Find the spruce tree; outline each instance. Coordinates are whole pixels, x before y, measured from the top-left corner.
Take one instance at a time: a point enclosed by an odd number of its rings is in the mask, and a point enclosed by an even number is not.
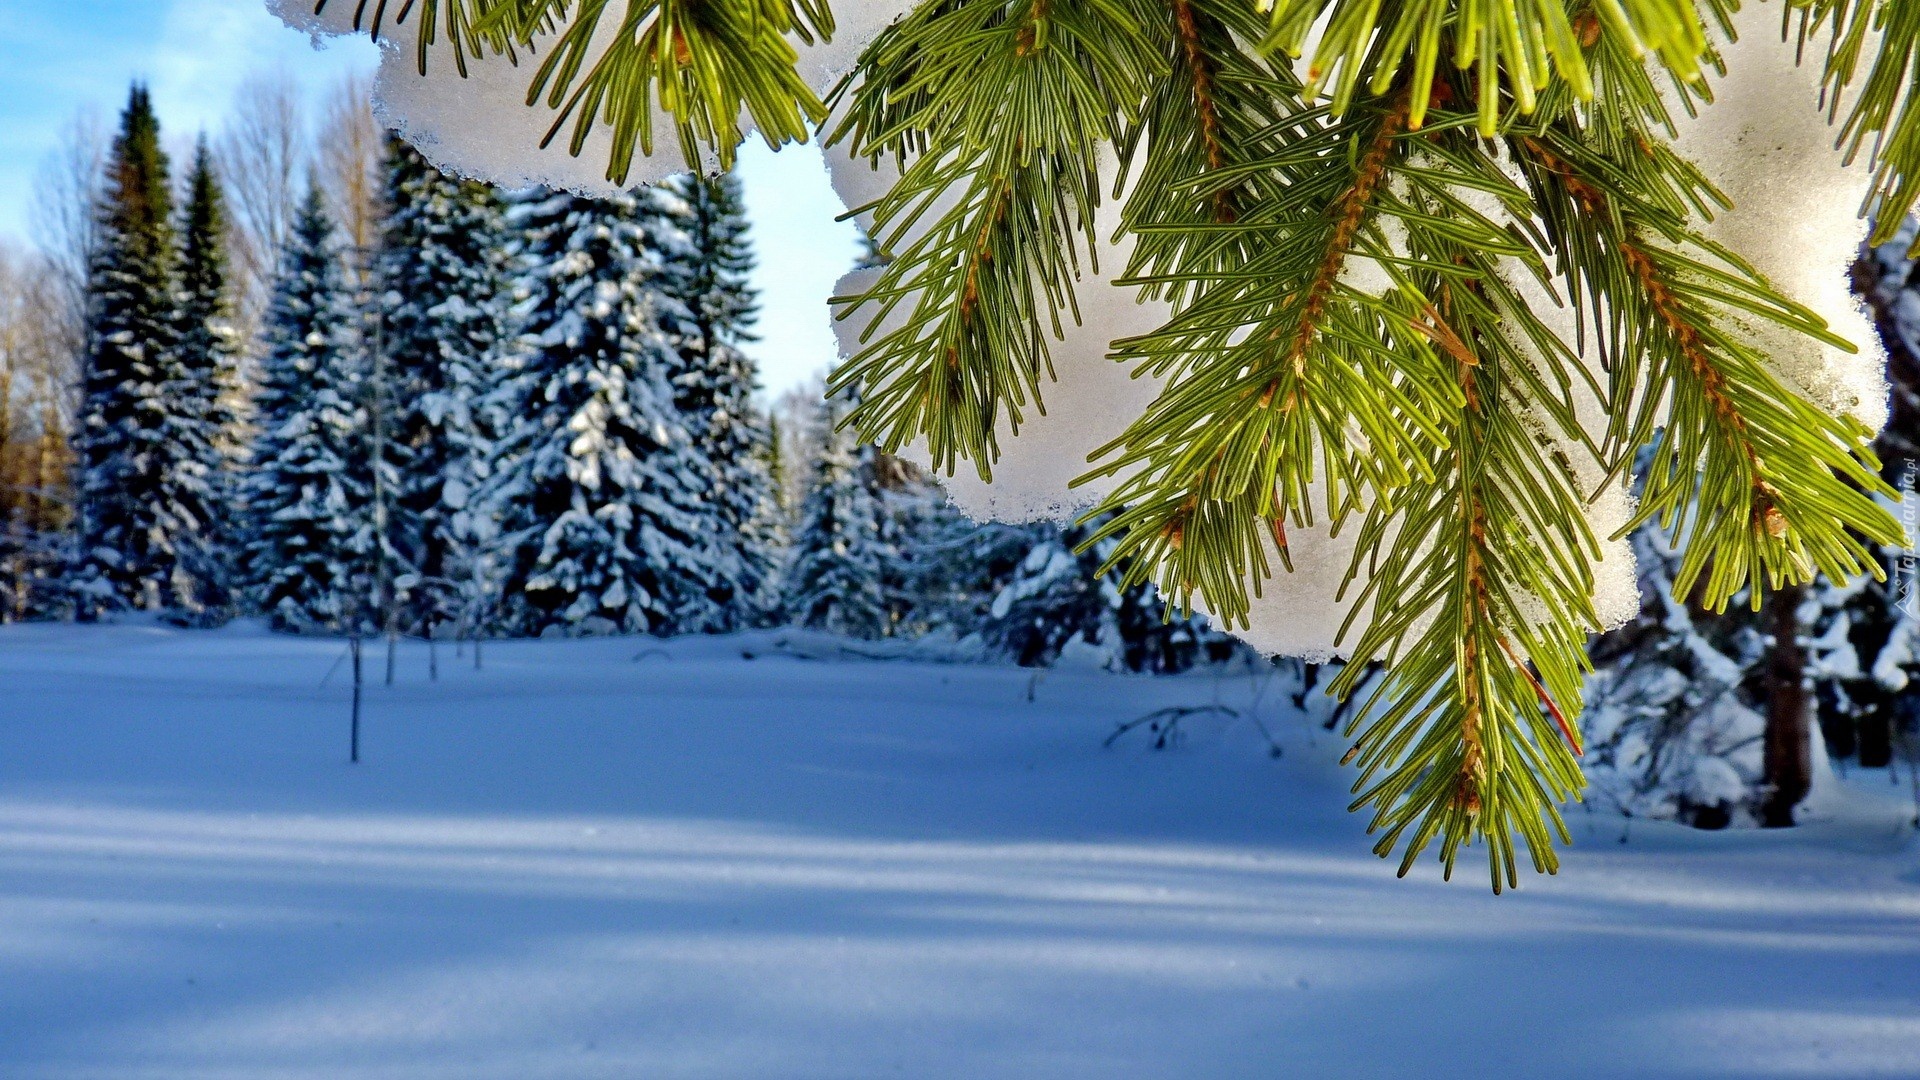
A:
[[[1101,572],[1096,551],[1077,555],[1059,529],[1049,526],[1032,527],[1024,555],[993,592],[980,627],[984,635],[1021,666],[1049,666],[1069,649],[1081,649],[1098,656],[1104,666],[1124,671],[1126,660],[1118,613],[1124,597]]]
[[[1839,583],[1825,578],[1811,590],[1811,622],[1808,628],[1809,671],[1829,756],[1869,767],[1889,766],[1901,744],[1910,742],[1920,730],[1920,704],[1907,689],[1920,670],[1920,580],[1916,580],[1914,556],[1902,545],[1882,545],[1876,553],[1886,575],[1883,581],[1866,574]],[[1913,246],[1920,224],[1909,217],[1890,240],[1867,253],[1856,266],[1855,286],[1868,304],[1889,354],[1888,375],[1893,388],[1889,424],[1874,444],[1886,477],[1912,508],[1920,482],[1920,278],[1913,273]]]
[[[389,541],[405,562],[395,586],[408,598],[409,622],[423,632],[465,615],[485,523],[467,510],[474,492],[487,481],[499,432],[479,404],[513,345],[505,202],[491,186],[442,174],[402,140],[388,139],[385,213],[375,271],[380,321],[377,338],[387,380],[383,398],[389,404],[384,450],[398,483],[388,507]]]
[[[275,280],[265,331],[250,470],[243,485],[247,529],[240,564],[256,605],[279,629],[306,632],[367,631],[374,622],[373,565],[377,542],[373,512],[373,465],[364,392],[365,363],[338,237],[317,186],[304,203]]]
[[[511,216],[524,244],[525,352],[498,390],[510,422],[495,451],[499,466],[483,495],[498,517],[499,628],[517,635],[704,631],[725,624],[711,559],[713,523],[705,504],[708,471],[675,404],[676,342],[661,323],[690,317],[680,303],[661,290],[656,218],[633,196],[597,201],[543,190],[525,196]]]
[[[1710,829],[1757,820],[1763,774],[1766,638],[1751,610],[1719,615],[1699,610],[1673,588],[1679,559],[1656,526],[1647,525],[1633,535],[1642,605],[1635,620],[1593,642],[1594,672],[1587,680],[1589,707],[1582,719],[1585,767],[1592,784],[1591,801],[1628,816],[1671,819]]]
[[[1128,566],[1109,564],[1111,541],[1083,542],[1100,524],[1096,521],[1063,529],[1049,524],[1029,527],[1031,541],[1018,565],[998,582],[979,626],[986,637],[1022,665],[1050,665],[1071,647],[1117,671],[1173,674],[1245,654],[1234,638],[1211,627],[1205,617],[1169,611],[1153,587],[1128,578]]]
[[[886,492],[894,501],[894,519],[901,523],[898,564],[904,567],[906,624],[920,631],[946,631],[961,639],[975,634],[990,651],[1023,666],[1050,667],[1068,653],[1114,671],[1172,674],[1245,654],[1232,637],[1210,627],[1204,617],[1169,612],[1151,586],[1126,581],[1126,567],[1106,565],[1110,541],[1087,546],[1080,543],[1093,526],[1042,522],[1017,525],[973,522],[950,505],[931,484],[932,500],[911,490]],[[902,502],[914,509],[903,515]]]
[[[876,506],[876,549],[886,554],[878,567],[878,582],[890,636],[914,636],[945,632],[964,639],[976,630],[987,599],[1022,556],[1032,530],[1027,527],[975,522],[956,508],[933,478],[911,463],[864,445],[854,448],[864,485]],[[817,422],[825,432],[816,440],[816,460],[829,452],[826,440],[858,441],[851,433],[824,430],[829,415],[843,419],[848,408],[822,411]]]
[[[161,148],[159,126],[147,87],[134,85],[109,156],[106,181],[97,211],[97,245],[88,265],[86,350],[74,441],[76,464],[77,537],[68,574],[82,618],[121,608],[161,608],[175,603],[175,539],[181,523],[169,514],[166,381],[179,330],[176,309],[177,263],[168,160]]]
[[[759,303],[748,281],[756,265],[738,179],[687,174],[656,190],[689,242],[683,258],[664,252],[665,284],[692,316],[682,335],[681,352],[684,371],[677,377],[677,402],[712,473],[709,506],[715,517],[716,564],[722,575],[717,601],[722,605],[729,629],[752,621],[765,603],[777,560],[779,513],[769,466],[772,434],[768,421],[753,401],[757,380],[757,368],[741,347],[750,340]]]
[[[241,451],[240,408],[244,390],[240,368],[241,347],[233,322],[233,298],[228,261],[228,224],[225,199],[204,138],[197,146],[180,223],[179,295],[176,336],[160,391],[167,410],[160,446],[167,462],[162,471],[162,506],[173,516],[182,591],[199,607],[218,607],[226,605],[231,583],[230,550],[238,459]]]
[[[1917,666],[1908,556],[1899,546],[1883,545],[1874,553],[1886,577],[1863,574],[1837,581],[1823,577],[1806,591],[1791,620],[1796,641],[1782,642],[1785,589],[1767,598],[1765,619],[1739,603],[1723,614],[1701,611],[1670,595],[1674,557],[1651,529],[1636,536],[1643,595],[1642,614],[1625,628],[1597,639],[1593,650],[1599,669],[1590,683],[1586,769],[1602,799],[1636,815],[1666,816],[1709,826],[1764,819],[1763,809],[1776,799],[1762,753],[1763,736],[1776,747],[1774,769],[1800,773],[1786,778],[1784,803],[1809,782],[1801,749],[1804,712],[1816,712],[1829,758],[1877,768],[1889,765],[1902,731],[1913,728],[1914,712],[1903,694]],[[1910,222],[1856,265],[1855,285],[1872,309],[1890,355],[1889,374],[1894,385],[1891,422],[1874,443],[1887,481],[1910,491],[1918,420],[1913,389],[1920,381],[1911,342],[1920,340],[1920,298],[1911,293],[1909,247],[1916,227]],[[1781,682],[1806,684],[1812,701],[1777,692]],[[1772,670],[1781,657],[1798,661],[1799,671]],[[1790,820],[1789,806],[1771,808],[1774,822]]]
[[[877,639],[892,634],[897,611],[886,582],[899,570],[900,552],[889,537],[887,499],[875,473],[875,453],[840,426],[846,406],[837,402],[826,409],[811,480],[795,529],[788,565],[783,580],[785,613],[793,624],[866,639]]]
[[[865,0],[859,65],[826,93],[802,73],[839,66],[802,49],[835,32],[826,0],[699,0],[635,9],[629,33],[600,35],[608,5],[467,0],[433,8],[478,20],[450,48],[506,53],[557,30],[568,58],[530,71],[529,108],[549,108],[576,153],[597,126],[611,128],[610,179],[710,157],[729,164],[750,117],[770,143],[804,139],[817,124],[852,165],[837,179],[892,260],[842,305],[859,341],[834,388],[858,391],[859,433],[889,453],[920,445],[938,471],[997,476],[1003,441],[1042,411],[1057,367],[1109,354],[1161,382],[1156,398],[1093,447],[1099,541],[1174,604],[1252,634],[1255,618],[1301,620],[1279,597],[1345,571],[1348,586],[1310,612],[1354,659],[1333,689],[1354,694],[1375,661],[1387,669],[1355,716],[1351,760],[1381,855],[1436,853],[1450,872],[1465,847],[1483,843],[1496,889],[1515,883],[1521,860],[1549,872],[1568,833],[1557,806],[1582,790],[1575,733],[1589,635],[1605,626],[1606,539],[1657,520],[1682,550],[1673,588],[1711,607],[1875,569],[1873,546],[1904,541],[1871,448],[1879,394],[1844,370],[1859,316],[1801,269],[1855,246],[1846,226],[1800,229],[1832,206],[1874,208],[1883,240],[1920,200],[1920,101],[1911,76],[1920,34],[1909,0],[1484,4],[1457,0]],[[1624,475],[1646,460],[1639,506],[1596,511],[1593,493]],[[1109,341],[1108,324],[1142,316],[1141,301],[1166,308],[1156,327]],[[462,123],[457,107],[422,121],[425,130]]]

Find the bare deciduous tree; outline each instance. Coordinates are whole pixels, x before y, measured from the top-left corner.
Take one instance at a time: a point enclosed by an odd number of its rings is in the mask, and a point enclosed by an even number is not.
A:
[[[53,259],[35,251],[0,245],[0,623],[47,610],[53,599],[45,587],[59,563],[59,547],[67,518],[68,456],[66,442],[76,373],[65,285]]]
[[[85,320],[88,265],[96,245],[98,203],[108,142],[107,130],[97,113],[83,110],[67,124],[53,153],[44,161],[34,182],[29,211],[31,235],[39,250],[44,280],[39,283],[39,304],[51,306],[42,313],[56,318],[67,355],[77,358],[85,347]]]
[[[346,241],[355,256],[351,269],[357,286],[366,269],[365,257],[375,246],[380,221],[380,174],[383,149],[383,132],[372,111],[372,80],[365,76],[351,76],[337,85],[322,118],[314,174]]]
[[[310,156],[300,88],[286,73],[260,73],[245,81],[236,95],[233,112],[216,145],[218,168],[227,194],[232,226],[232,244],[236,291],[235,313],[242,340],[252,342],[265,310],[281,251],[297,212]]]
[[[782,505],[791,514],[801,506],[812,483],[812,463],[818,460],[821,447],[827,436],[822,400],[825,396],[824,380],[817,375],[802,384],[788,389],[773,402],[770,412],[777,431],[782,491],[778,492]]]

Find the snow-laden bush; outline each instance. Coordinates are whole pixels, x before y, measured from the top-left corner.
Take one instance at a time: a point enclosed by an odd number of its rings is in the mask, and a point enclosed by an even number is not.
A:
[[[1767,646],[1749,615],[1702,616],[1671,592],[1675,557],[1654,529],[1642,529],[1633,540],[1640,571],[1642,610],[1634,622],[1599,641],[1595,649],[1596,672],[1588,678],[1584,766],[1591,785],[1586,797],[1592,805],[1629,816],[1671,819],[1709,828],[1753,821],[1751,810],[1761,779],[1765,720],[1743,693],[1755,676]]]

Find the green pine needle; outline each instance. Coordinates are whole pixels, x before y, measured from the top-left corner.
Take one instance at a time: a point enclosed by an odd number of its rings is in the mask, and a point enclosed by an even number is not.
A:
[[[1164,68],[1130,5],[1104,0],[945,0],[926,5],[882,34],[862,57],[863,80],[843,92],[848,105],[832,140],[846,140],[854,157],[904,162],[904,178],[873,209],[875,241],[892,257],[872,289],[835,301],[849,306],[841,317],[866,317],[865,346],[836,370],[830,392],[858,386],[860,404],[848,421],[889,452],[924,436],[935,468],[951,475],[963,460],[990,479],[1002,418],[1016,433],[1028,409],[1041,410],[1041,384],[1053,378],[1048,340],[1064,333],[1063,317],[1078,320],[1073,287],[1083,271],[1098,271],[1095,213],[1102,197],[1099,146],[1117,139]],[[905,309],[899,327],[884,327],[896,308]]]
[[[610,181],[625,183],[636,155],[653,154],[655,110],[671,116],[683,158],[691,164],[714,159],[722,171],[730,170],[744,135],[741,114],[749,115],[770,147],[804,140],[828,116],[824,104],[797,72],[798,54],[789,36],[808,42],[829,38],[835,26],[826,0],[357,0],[354,25],[379,36],[390,20],[419,19],[419,69],[425,75],[431,51],[445,33],[461,77],[467,76],[468,57],[531,51],[539,36],[559,30],[544,60],[533,70],[527,94],[528,107],[543,105],[556,113],[548,141],[567,133],[568,150],[577,157],[596,126],[611,128],[613,148],[606,175]],[[354,0],[317,0],[316,12],[327,5]],[[600,34],[607,19],[616,20],[612,34]]]

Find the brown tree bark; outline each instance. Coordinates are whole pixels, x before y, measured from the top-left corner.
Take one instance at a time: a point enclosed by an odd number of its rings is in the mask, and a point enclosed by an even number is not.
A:
[[[1761,822],[1764,827],[1789,827],[1795,824],[1794,809],[1809,792],[1812,778],[1811,711],[1805,680],[1806,654],[1800,640],[1798,609],[1805,597],[1804,585],[1780,588],[1766,599],[1766,621],[1772,640],[1766,671],[1767,694]]]

